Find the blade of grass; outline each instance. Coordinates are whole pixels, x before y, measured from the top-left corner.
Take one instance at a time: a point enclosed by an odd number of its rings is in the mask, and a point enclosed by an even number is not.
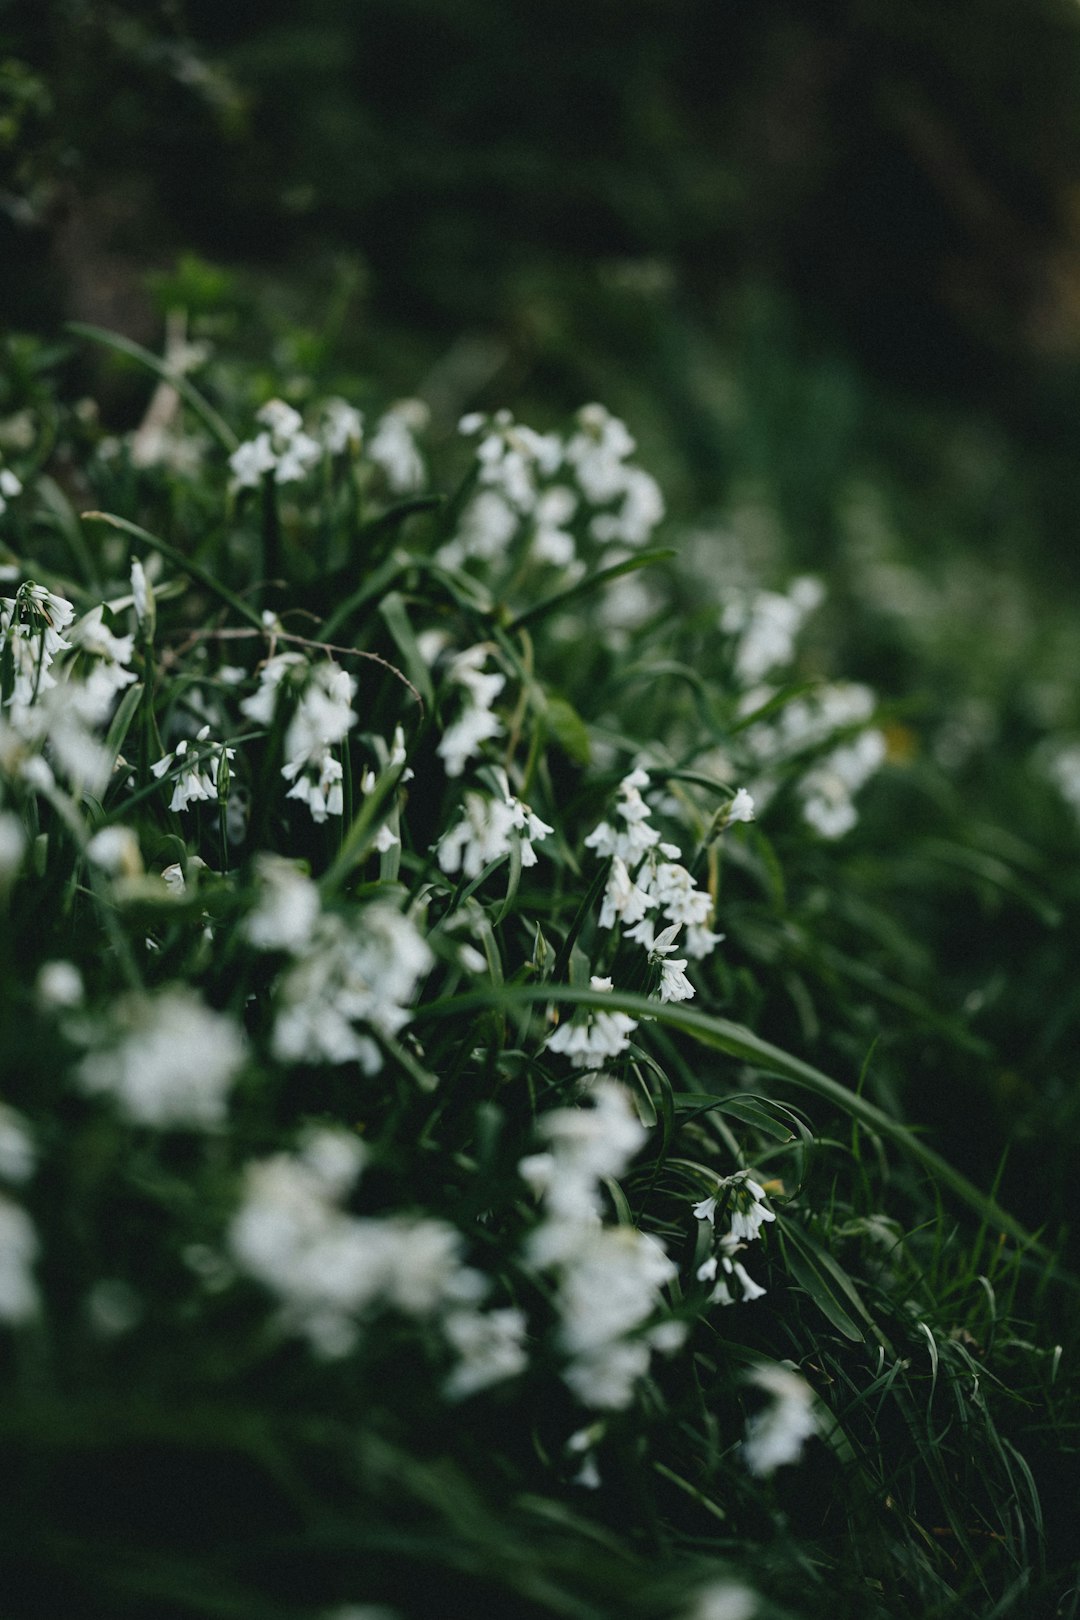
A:
[[[84,521],[102,522],[143,542],[209,590],[241,616],[262,631],[264,627],[260,612],[222,584],[212,573],[168,543],[128,520],[114,514],[96,511],[88,511],[81,514]]]
[[[198,416],[219,443],[230,453],[238,448],[240,440],[229,425],[180,371],[161,358],[132,340],[93,325],[77,322],[68,322],[65,329],[72,333],[120,353],[144,366],[175,389]]]

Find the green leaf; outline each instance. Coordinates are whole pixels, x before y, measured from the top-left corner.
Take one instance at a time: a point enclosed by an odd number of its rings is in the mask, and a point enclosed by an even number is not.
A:
[[[785,1114],[789,1120],[793,1117],[780,1107],[764,1099],[748,1096],[739,1096],[724,1099],[717,1104],[718,1111],[750,1125],[772,1139],[781,1142],[789,1142],[796,1139],[797,1134],[784,1119]]]
[[[176,567],[201,584],[242,617],[262,631],[264,627],[260,613],[253,607],[222,584],[212,572],[171,545],[136,524],[114,514],[96,511],[88,511],[81,514],[84,521],[100,522],[138,539],[163,556]]]
[[[508,634],[537,623],[575,601],[593,592],[618,577],[667,559],[677,554],[670,547],[644,552],[598,572],[547,598],[516,616],[506,627]]]
[[[782,1218],[778,1222],[778,1233],[785,1264],[793,1276],[807,1292],[826,1318],[846,1337],[854,1341],[863,1341],[867,1335],[857,1319],[872,1328],[872,1320],[850,1278],[830,1255],[823,1249],[796,1222]]]
[[[575,763],[583,766],[588,764],[590,759],[590,742],[588,730],[584,721],[571,704],[565,698],[548,695],[544,710],[544,721],[549,732],[563,753]]]
[[[420,652],[403,597],[396,591],[390,591],[381,599],[378,610],[386,625],[404,662],[410,679],[423,698],[426,708],[431,709],[434,704],[434,692],[428,667]]]
[[[191,407],[218,442],[230,453],[238,448],[240,441],[230,426],[204,398],[182,373],[159,357],[132,340],[92,325],[76,322],[68,322],[66,330],[122,354],[144,366],[172,387]]]
[[[143,684],[138,682],[128,687],[111,721],[105,740],[105,747],[110,757],[111,768],[115,766],[118,757],[121,751],[129,729],[143,696],[144,689]]]

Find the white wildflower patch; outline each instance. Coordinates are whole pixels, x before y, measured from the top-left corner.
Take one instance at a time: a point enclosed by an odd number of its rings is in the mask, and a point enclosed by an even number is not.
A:
[[[628,461],[637,446],[626,425],[599,404],[589,404],[577,412],[576,429],[565,447],[565,457],[587,501],[594,507],[608,508],[593,515],[588,526],[594,539],[603,544],[618,543],[631,549],[645,545],[664,514],[664,501],[658,485],[651,475]]]
[[[63,635],[75,618],[74,604],[31,581],[21,586],[14,597],[0,597],[0,668],[10,662],[12,687],[5,701],[17,712],[28,712],[40,696],[55,686],[57,680],[51,668],[58,654],[69,649],[71,644]]]
[[[478,1309],[490,1286],[482,1273],[464,1263],[462,1234],[443,1221],[416,1215],[354,1216],[342,1207],[364,1166],[366,1154],[361,1142],[341,1129],[323,1127],[310,1132],[299,1153],[280,1153],[246,1166],[242,1202],[230,1225],[227,1242],[233,1261],[278,1299],[280,1329],[303,1336],[318,1355],[331,1360],[348,1354],[357,1346],[364,1323],[378,1311],[395,1311],[408,1318],[438,1320],[456,1362],[446,1382],[446,1396],[457,1401],[521,1372],[526,1364],[524,1315],[512,1308],[485,1312]]]
[[[660,843],[661,837],[659,830],[651,825],[651,811],[640,791],[649,784],[648,773],[639,767],[634,769],[619,785],[616,813],[623,826],[613,826],[604,820],[585,839],[585,845],[601,856],[616,856],[623,861],[629,871],[634,871],[651,849]]]
[[[288,694],[294,706],[284,735],[282,777],[291,784],[286,796],[306,804],[314,822],[322,824],[330,817],[344,814],[344,766],[337,754],[357,720],[352,704],[358,687],[354,677],[328,658],[312,664],[302,652],[287,652],[273,656],[262,666],[258,689],[239,704],[243,714],[260,725],[271,726],[282,698]]]
[[[774,1220],[775,1215],[765,1202],[766,1192],[747,1170],[741,1170],[719,1181],[717,1192],[694,1206],[693,1213],[697,1219],[715,1224],[717,1211],[720,1206],[730,1219],[730,1236],[737,1242],[750,1242],[757,1238],[763,1225]]]
[[[483,1311],[472,1309],[451,1310],[443,1319],[442,1330],[451,1349],[457,1353],[458,1361],[444,1384],[444,1392],[450,1400],[460,1400],[521,1373],[529,1363],[525,1346],[527,1322],[523,1312],[512,1307]]]
[[[749,687],[760,681],[773,670],[791,662],[797,637],[805,621],[825,598],[821,583],[808,575],[795,580],[787,593],[765,591],[754,594],[732,593],[721,615],[721,629],[735,639],[733,657],[734,671],[739,684]]]
[[[842,838],[857,823],[856,795],[884,762],[887,752],[885,735],[871,723],[877,700],[871,689],[857,682],[825,683],[812,694],[793,700],[768,719],[751,723],[744,732],[744,743],[762,773],[754,788],[759,799],[768,800],[771,780],[780,769],[789,770],[803,759],[808,767],[794,778],[804,820],[826,839]],[[751,715],[774,695],[768,687],[746,693],[740,706],[743,715]],[[824,748],[833,739],[838,739],[834,748]]]
[[[106,1026],[89,1031],[94,1047],[78,1064],[74,1073],[80,1088],[88,1094],[111,1097],[124,1116],[135,1124],[159,1128],[214,1128],[225,1122],[230,1087],[246,1059],[247,1047],[241,1030],[229,1015],[210,1009],[196,992],[177,985],[154,993],[131,992],[112,1003]]]
[[[341,398],[334,397],[323,402],[321,432],[324,445],[331,455],[340,455],[348,451],[354,454],[359,453],[363,440],[363,416],[360,411]]]

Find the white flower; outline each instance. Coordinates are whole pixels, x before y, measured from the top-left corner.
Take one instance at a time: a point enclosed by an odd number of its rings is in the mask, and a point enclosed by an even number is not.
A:
[[[493,489],[480,490],[467,505],[462,515],[457,533],[439,549],[438,559],[444,566],[457,567],[470,558],[491,562],[503,555],[517,532],[521,519],[519,514],[503,495]]]
[[[392,407],[380,418],[367,449],[368,458],[384,472],[391,490],[396,493],[408,493],[421,487],[424,480],[425,468],[413,435],[424,428],[428,419],[428,408],[419,400],[405,400]]]
[[[328,451],[335,456],[349,449],[355,452],[359,450],[363,436],[363,417],[361,412],[340,398],[331,398],[323,403],[323,441]]]
[[[460,870],[467,879],[475,879],[489,863],[509,854],[513,822],[509,806],[502,801],[474,792],[466,792],[460,819],[444,833],[437,846],[437,859],[441,870],[451,876]]]
[[[359,1025],[366,1026],[387,1037],[396,1036],[408,1020],[407,1007],[433,960],[430,948],[409,920],[387,903],[377,903],[350,917],[349,922],[337,914],[322,914],[299,958],[279,981],[273,1037],[274,1054],[282,1061],[344,1063],[357,1062],[369,1073],[377,1073],[382,1061],[377,1044]]]
[[[84,994],[83,981],[78,969],[73,963],[65,960],[52,960],[44,963],[39,970],[35,984],[35,991],[38,1002],[44,1007],[60,1009],[76,1007],[81,1004]]]
[[[476,645],[460,653],[452,662],[447,672],[447,681],[464,689],[465,703],[458,717],[445,731],[436,748],[448,776],[455,777],[461,775],[467,762],[478,753],[482,743],[502,733],[503,726],[491,709],[492,704],[505,685],[505,676],[500,673],[486,673],[483,668],[488,656],[488,649],[482,645]]]
[[[276,459],[269,433],[261,433],[251,440],[243,442],[229,457],[229,467],[233,473],[233,488],[259,487],[265,474],[272,472],[276,464]]]
[[[520,845],[522,866],[533,866],[537,859],[531,840],[542,841],[554,830],[522,803],[510,794],[503,776],[504,798],[498,799],[471,792],[466,793],[461,817],[443,836],[437,846],[437,857],[441,870],[451,875],[460,870],[470,880],[478,876],[489,863],[509,853],[514,841]]]
[[[545,491],[538,499],[533,514],[535,527],[531,543],[532,556],[537,560],[561,568],[569,567],[574,561],[576,554],[574,538],[564,527],[573,516],[577,505],[577,499],[571,490],[563,486],[555,486]]]
[[[87,858],[111,876],[136,877],[143,872],[143,863],[138,837],[132,829],[118,824],[114,824],[102,828],[91,837],[86,848]]]
[[[19,479],[9,468],[0,467],[0,516],[6,510],[8,501],[21,493],[23,487]]]
[[[13,1109],[0,1102],[0,1179],[10,1184],[21,1184],[30,1179],[35,1166],[36,1154],[26,1121]]]
[[[697,960],[707,957],[717,945],[725,939],[725,935],[713,931],[701,924],[690,924],[683,944],[689,958]]]
[[[650,883],[650,891],[660,903],[664,914],[671,923],[699,927],[707,923],[712,911],[712,898],[708,891],[696,889],[690,872],[678,862],[660,862]]]
[[[636,1383],[648,1369],[652,1348],[675,1349],[671,1337],[661,1334],[659,1344],[654,1341],[664,1323],[652,1333],[641,1329],[663,1304],[660,1290],[674,1279],[678,1271],[658,1240],[631,1227],[605,1227],[598,1224],[578,1226],[573,1247],[566,1244],[557,1264],[559,1283],[556,1304],[561,1320],[558,1343],[570,1358],[563,1377],[581,1403],[604,1411],[628,1406]]]
[[[285,652],[268,659],[260,671],[259,686],[255,692],[241,701],[239,706],[243,714],[257,724],[269,726],[273,720],[282,684],[288,679],[299,678],[302,670],[305,676],[309,665],[306,656],[298,652]]]
[[[647,853],[660,843],[660,832],[650,825],[651,810],[642,797],[641,789],[648,785],[648,775],[642,768],[635,768],[620,784],[616,813],[625,823],[625,829],[614,828],[607,822],[601,822],[584,840],[586,847],[592,848],[601,856],[617,856],[624,862],[629,872],[635,871]]]
[[[745,1169],[719,1181],[717,1193],[693,1206],[693,1215],[700,1220],[705,1220],[714,1225],[717,1208],[722,1198],[730,1217],[731,1224],[728,1236],[732,1242],[740,1243],[754,1241],[765,1223],[775,1220],[775,1214],[766,1206],[764,1189]]]
[[[30,1218],[20,1206],[0,1194],[0,1322],[18,1325],[32,1318],[39,1308],[39,1297],[32,1270],[39,1248],[36,1232]]]
[[[758,1600],[755,1594],[740,1582],[722,1580],[708,1583],[698,1591],[692,1607],[682,1616],[680,1620],[752,1620],[758,1610]]]
[[[321,823],[329,816],[344,813],[343,764],[332,753],[357,721],[351,704],[357,689],[355,679],[329,658],[311,667],[301,654],[285,653],[268,660],[261,673],[259,689],[240,704],[242,712],[259,724],[271,724],[283,684],[300,687],[300,695],[286,731],[283,746],[286,761],[280,774],[293,785],[285,796],[306,803],[314,820]]]
[[[765,1296],[767,1290],[752,1280],[740,1261],[734,1260],[731,1264],[731,1270],[742,1286],[742,1298],[744,1302],[750,1302]]]
[[[764,1203],[765,1191],[750,1175],[748,1171],[740,1171],[728,1179],[727,1184],[730,1190],[731,1237],[736,1240],[749,1242],[756,1239],[763,1224],[775,1220],[775,1214]]]
[[[70,631],[70,646],[111,664],[126,666],[130,661],[133,653],[134,635],[116,636],[103,622],[104,605],[98,605],[73,624]],[[124,680],[115,675],[118,689],[136,678],[133,671],[124,670]]]
[[[162,1128],[175,1126],[214,1127],[225,1119],[228,1091],[246,1056],[244,1035],[230,1016],[210,1009],[193,990],[176,986],[151,994],[133,992],[119,998],[111,1008],[112,1026],[96,1049],[83,1058],[75,1071],[79,1085],[89,1094],[112,1095],[123,1113],[134,1123]]]
[[[0,597],[0,655],[9,652],[13,663],[14,684],[10,702],[14,709],[28,710],[40,695],[55,686],[56,681],[50,670],[57,653],[68,649],[70,645],[61,634],[74,621],[75,609],[69,601],[32,582],[20,586],[14,598]]]
[[[637,1019],[618,1011],[611,1012],[590,1009],[584,1016],[563,1022],[549,1035],[545,1044],[548,1050],[565,1055],[575,1067],[590,1070],[602,1067],[605,1061],[618,1055],[628,1047],[632,1033],[637,1027]],[[590,988],[597,991],[611,991],[612,979],[594,976],[590,980]]]
[[[422,1318],[444,1311],[458,1318],[463,1306],[474,1305],[487,1289],[484,1277],[461,1263],[461,1234],[441,1221],[418,1217],[357,1218],[338,1207],[351,1188],[365,1158],[360,1144],[343,1131],[323,1130],[312,1134],[300,1154],[281,1153],[246,1166],[243,1202],[231,1224],[227,1240],[235,1262],[279,1298],[281,1326],[306,1336],[316,1352],[328,1358],[347,1354],[355,1345],[360,1318],[379,1306]],[[512,1334],[508,1324],[494,1324],[494,1337],[504,1339],[503,1364]],[[486,1371],[491,1374],[499,1351],[489,1341]],[[477,1374],[484,1356],[476,1343]]]
[[[765,591],[752,596],[734,595],[726,605],[721,620],[721,629],[737,637],[734,656],[735,675],[743,686],[752,686],[775,668],[790,662],[794,651],[795,640],[805,620],[822,599],[823,593],[818,582],[805,577],[795,582],[787,594]]]
[[[351,704],[358,688],[355,679],[330,659],[314,666],[286,732],[284,750],[287,762],[283,776],[320,761],[326,747],[340,744],[357,720]]]
[[[151,767],[152,773],[160,779],[172,766],[175,761],[184,761],[185,766],[176,779],[169,809],[175,811],[186,810],[192,802],[217,800],[218,794],[218,780],[222,754],[230,761],[235,755],[235,750],[209,741],[210,726],[203,726],[197,734],[194,742],[205,745],[198,749],[191,763],[187,763],[189,739],[182,739],[174,750],[165,755]]]
[[[447,1340],[460,1359],[443,1386],[448,1399],[461,1399],[508,1378],[515,1376],[528,1365],[523,1342],[527,1324],[523,1313],[514,1307],[485,1312],[465,1310],[450,1311],[441,1323]]]
[[[318,442],[304,432],[300,415],[283,401],[273,398],[255,414],[267,430],[242,444],[228,459],[233,476],[233,488],[258,487],[266,475],[272,474],[275,482],[281,484],[300,481],[322,457],[322,450]]]
[[[652,939],[648,946],[650,961],[661,968],[661,980],[658,990],[659,998],[662,1002],[687,1000],[695,996],[694,988],[686,976],[687,959],[667,960],[675,948],[675,939],[680,929],[680,924],[672,924]]]
[[[755,810],[754,801],[750,793],[744,788],[739,788],[727,809],[726,818],[727,823],[749,822],[755,819]]]
[[[302,762],[298,760],[289,761],[282,769],[282,775],[288,780],[297,778],[285,796],[307,804],[313,820],[321,825],[330,815],[341,816],[344,811],[344,766],[332,753],[328,745],[324,745]],[[303,768],[306,774],[298,774]]]
[[[743,1448],[744,1461],[752,1474],[768,1477],[777,1467],[798,1461],[805,1443],[818,1429],[812,1388],[798,1374],[779,1364],[765,1364],[749,1375],[749,1381],[765,1391],[771,1398],[771,1404],[750,1418]]]
[[[469,705],[445,731],[437,747],[437,753],[443,761],[447,776],[453,778],[461,775],[467,762],[478,754],[483,743],[503,733],[502,723],[492,711]]]
[[[130,576],[134,608],[137,622],[147,636],[152,635],[154,622],[155,610],[154,594],[145,572],[143,565],[139,559],[133,558],[131,565]]]
[[[623,859],[618,855],[613,855],[599,920],[601,928],[611,928],[618,919],[625,926],[630,926],[642,920],[648,910],[657,906],[658,900],[634,882]]]
[[[802,811],[804,818],[824,837],[832,839],[841,837],[855,824],[857,817],[852,798],[884,760],[886,753],[885,738],[879,730],[868,730],[832,752],[800,780],[798,791],[803,800]]]

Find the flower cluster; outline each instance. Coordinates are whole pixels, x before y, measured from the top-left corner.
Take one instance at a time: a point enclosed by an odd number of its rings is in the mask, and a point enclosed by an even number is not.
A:
[[[463,1262],[461,1233],[441,1220],[401,1214],[360,1218],[343,1207],[368,1157],[358,1139],[337,1127],[310,1130],[297,1151],[250,1162],[246,1168],[242,1201],[227,1231],[228,1249],[235,1264],[278,1298],[281,1331],[303,1335],[322,1358],[347,1356],[357,1345],[361,1324],[377,1311],[395,1311],[407,1317],[438,1320],[457,1359],[446,1383],[447,1395],[457,1400],[519,1373],[524,1368],[524,1317],[511,1307],[485,1312],[479,1308],[489,1289],[485,1276]]]
[[[507,410],[490,417],[475,412],[462,419],[460,432],[477,440],[478,490],[465,507],[455,534],[440,548],[440,562],[457,567],[471,561],[499,567],[520,539],[522,557],[531,563],[560,570],[568,579],[580,578],[587,564],[578,551],[579,537],[613,556],[643,547],[664,515],[663,498],[653,477],[629,460],[636,447],[626,425],[595,403],[579,410],[572,434],[540,433],[516,421]]]
[[[382,1055],[370,1030],[387,1040],[397,1036],[408,1021],[408,1007],[432,962],[431,950],[413,923],[387,901],[379,901],[352,918],[325,912],[315,919],[306,938],[294,932],[287,947],[295,958],[283,971],[276,989],[272,1045],[275,1055],[282,1063],[358,1063],[367,1074],[382,1068]],[[254,923],[259,944],[260,924]]]
[[[698,888],[689,869],[681,862],[681,847],[663,839],[641,790],[649,786],[649,774],[639,766],[620,782],[616,825],[602,820],[585,839],[586,846],[611,862],[600,915],[600,926],[607,929],[619,924],[624,938],[634,940],[645,949],[661,968],[661,1000],[686,999],[694,993],[684,976],[687,960],[667,962],[681,928],[687,929],[683,944],[689,959],[702,960],[723,938],[708,926],[715,906],[709,891]],[[738,790],[725,811],[724,824],[754,820],[754,800],[745,789]],[[657,934],[654,912],[669,924]]]
[[[240,445],[228,459],[235,489],[257,488],[268,478],[280,485],[301,481],[320,460],[323,447],[303,430],[303,419],[297,411],[280,399],[271,399],[255,415],[263,427],[263,431]]]
[[[495,797],[471,791],[466,792],[461,817],[447,829],[437,844],[438,863],[444,872],[452,876],[460,870],[466,879],[476,878],[491,863],[509,854],[515,845],[519,851],[522,867],[536,865],[537,857],[533,844],[547,838],[554,830],[510,792],[505,772],[495,771],[499,792]]]
[[[557,1276],[558,1344],[567,1361],[562,1376],[583,1405],[605,1410],[625,1408],[632,1399],[636,1383],[647,1372],[653,1350],[677,1351],[685,1336],[683,1325],[669,1318],[653,1321],[663,1311],[662,1289],[676,1278],[677,1269],[658,1239],[631,1226],[603,1225],[599,1189],[607,1178],[621,1175],[646,1138],[625,1092],[611,1081],[600,1079],[590,1089],[591,1108],[557,1109],[543,1116],[539,1124],[547,1149],[520,1162],[519,1173],[542,1198],[544,1217],[527,1242],[526,1257],[531,1266]]]
[[[730,1305],[735,1302],[726,1279],[734,1277],[740,1287],[742,1301],[749,1302],[762,1297],[766,1291],[750,1277],[742,1263],[734,1257],[749,1243],[757,1239],[764,1224],[775,1220],[775,1213],[766,1205],[764,1189],[745,1170],[719,1180],[716,1192],[694,1206],[693,1213],[696,1218],[714,1228],[718,1207],[731,1217],[727,1233],[716,1234],[714,1250],[699,1266],[696,1274],[699,1281],[715,1283],[709,1302]]]
[[[489,672],[484,669],[491,651],[486,645],[475,645],[455,655],[447,668],[446,679],[458,697],[458,716],[444,729],[437,750],[448,776],[461,777],[467,763],[477,755],[483,743],[502,734],[503,725],[491,706],[506,685],[506,677],[498,672]]]
[[[883,732],[872,724],[877,699],[868,687],[855,683],[824,683],[810,695],[791,700],[771,720],[751,720],[744,733],[744,745],[755,768],[763,774],[754,781],[754,795],[764,803],[770,798],[779,770],[797,763],[803,767],[794,780],[804,819],[824,838],[835,839],[849,832],[858,820],[853,798],[884,762],[887,750]],[[776,695],[771,689],[758,687],[742,696],[741,714],[750,718]]]

